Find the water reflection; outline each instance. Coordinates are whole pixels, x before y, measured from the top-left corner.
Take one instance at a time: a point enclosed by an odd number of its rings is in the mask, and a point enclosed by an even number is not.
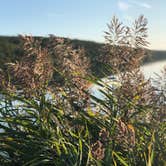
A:
[[[155,79],[159,76],[156,75],[161,75],[161,71],[163,70],[164,66],[166,66],[166,60],[162,61],[160,61],[151,63],[143,66],[141,67],[141,71],[142,71],[146,79]],[[90,88],[90,90],[91,94],[92,94],[97,97],[99,98],[103,98],[104,96],[102,92],[99,91],[104,89],[101,86],[97,85],[92,85]],[[104,78],[103,80],[104,82],[108,82],[109,79],[108,78]],[[115,82],[110,80],[108,84],[110,84],[111,87],[113,85],[111,84]],[[153,83],[153,82],[152,80],[152,84],[155,86]]]
[[[141,70],[144,74],[146,79],[152,78],[155,79],[156,78],[156,74],[159,75],[160,75],[162,70],[163,70],[164,66],[166,66],[166,60],[162,61],[160,61],[148,64],[141,67]]]

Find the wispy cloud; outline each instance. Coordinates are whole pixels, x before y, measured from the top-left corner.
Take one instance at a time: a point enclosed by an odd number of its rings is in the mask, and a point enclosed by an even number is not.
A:
[[[123,11],[124,11],[128,10],[131,5],[128,3],[124,1],[118,1],[118,5],[117,3],[119,9]]]
[[[147,3],[146,3],[142,3],[140,4],[143,8],[144,7],[149,9],[153,7],[149,4]]]
[[[153,7],[149,4],[145,2],[142,2],[133,0],[129,0],[129,4],[130,3],[134,5],[148,9],[152,8]]]
[[[126,11],[131,7],[140,7],[148,9],[152,8],[152,7],[149,3],[137,1],[135,0],[119,0],[117,4],[119,9],[122,11]]]

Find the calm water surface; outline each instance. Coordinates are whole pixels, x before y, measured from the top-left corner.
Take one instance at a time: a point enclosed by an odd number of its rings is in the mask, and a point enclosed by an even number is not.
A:
[[[159,77],[156,75],[161,75],[162,72],[161,72],[163,69],[165,65],[166,67],[166,60],[162,61],[160,61],[147,64],[141,67],[141,71],[142,71],[146,79],[151,79],[153,83],[153,79],[155,79]],[[96,85],[92,85],[91,89],[90,87],[90,92],[95,96],[99,98],[103,98],[103,96],[101,92],[100,93],[100,89],[102,89],[100,86]],[[106,78],[102,79],[108,81],[108,79]],[[112,84],[111,82],[110,84]]]
[[[166,66],[166,60],[162,61],[161,61],[148,64],[141,67],[141,69],[145,76],[145,78],[149,79],[150,78],[156,79],[154,78],[156,78],[156,74],[159,75],[161,75],[161,71],[163,70],[164,66]]]

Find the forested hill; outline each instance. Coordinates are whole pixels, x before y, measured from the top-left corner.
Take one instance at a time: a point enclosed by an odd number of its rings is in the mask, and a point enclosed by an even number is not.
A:
[[[12,62],[18,60],[22,54],[22,52],[20,48],[19,47],[20,41],[19,37],[0,36],[0,67],[1,67],[7,62]],[[100,72],[101,68],[99,66],[98,62],[96,61],[97,57],[101,54],[100,52],[102,48],[103,44],[101,43],[94,42],[90,41],[86,41],[82,40],[72,39],[71,41],[74,46],[79,47],[77,46],[85,48],[86,54],[90,59],[91,63],[91,68],[92,72],[98,75],[101,71]],[[147,56],[144,61],[144,63],[152,62],[153,61],[157,61],[161,60],[166,59],[166,51],[151,51],[151,56]],[[47,42],[47,38],[45,38],[46,40]],[[37,38],[39,38],[38,36]]]

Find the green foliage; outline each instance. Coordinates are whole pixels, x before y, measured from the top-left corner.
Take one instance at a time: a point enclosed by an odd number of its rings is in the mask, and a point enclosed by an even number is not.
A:
[[[165,127],[163,126],[159,127],[158,131],[154,130],[153,121],[152,123],[139,121],[133,116],[127,124],[119,119],[122,119],[122,115],[117,113],[119,107],[115,97],[112,95],[113,91],[106,85],[104,86],[109,89],[109,93],[102,93],[105,95],[105,99],[98,99],[92,96],[94,101],[100,103],[100,112],[105,112],[104,114],[97,112],[96,113],[89,108],[88,110],[80,109],[75,112],[71,112],[67,113],[62,107],[56,104],[56,98],[51,100],[46,99],[45,94],[42,95],[34,99],[26,99],[15,94],[3,93],[3,96],[1,100],[0,119],[0,141],[0,159],[1,165],[61,165],[67,165],[71,166],[78,165],[116,165],[125,165],[143,165],[150,166],[157,163],[164,166],[165,160],[165,144],[164,137],[159,136],[164,133]],[[132,140],[130,134],[135,134],[135,144]],[[144,109],[134,105],[132,106],[137,110]],[[126,100],[126,102],[132,102],[127,100]]]
[[[81,128],[85,125],[86,127],[88,122],[85,118],[82,118],[81,123],[79,122],[82,115],[76,117],[72,117],[72,115],[65,115],[63,110],[60,109],[55,105],[51,103],[45,99],[44,95],[39,98],[38,101],[34,100],[27,100],[23,98],[12,95],[5,95],[5,98],[1,106],[1,110],[0,127],[2,130],[0,134],[1,135],[0,152],[0,158],[1,164],[8,165],[49,165],[85,165],[82,162],[86,163],[88,160],[92,160],[89,152],[90,148],[89,142],[90,136],[89,132],[87,127]],[[19,103],[17,106],[12,104],[11,101]]]

